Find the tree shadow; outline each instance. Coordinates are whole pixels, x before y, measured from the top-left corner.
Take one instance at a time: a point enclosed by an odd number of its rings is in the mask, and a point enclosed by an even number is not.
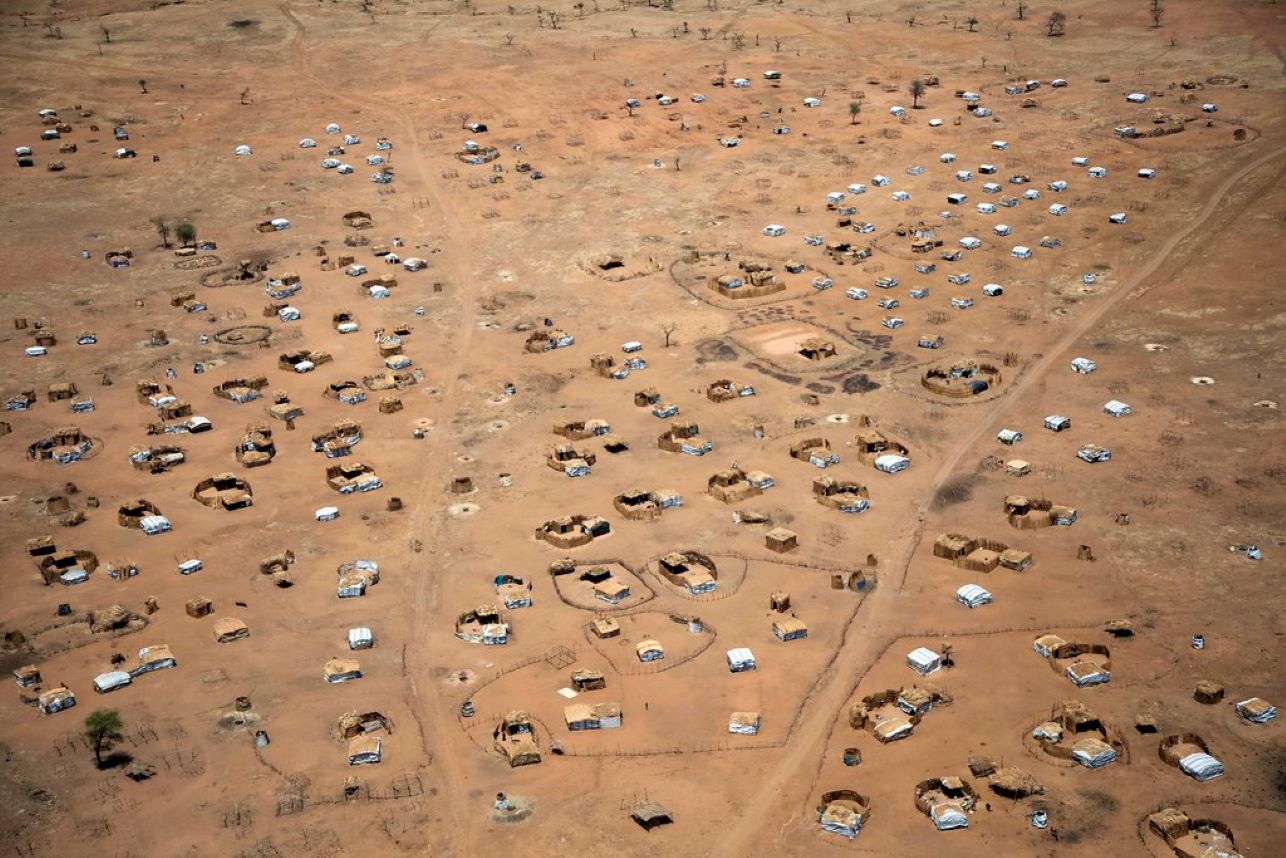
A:
[[[109,754],[104,755],[102,761],[98,765],[99,770],[105,770],[117,768],[127,765],[133,761],[132,755],[123,751],[116,751]]]

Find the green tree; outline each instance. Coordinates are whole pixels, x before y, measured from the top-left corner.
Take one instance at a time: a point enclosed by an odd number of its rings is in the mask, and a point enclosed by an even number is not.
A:
[[[197,235],[197,230],[195,226],[187,220],[183,219],[178,222],[174,227],[174,232],[176,237],[183,246],[190,246],[195,244]]]
[[[1047,28],[1047,36],[1052,37],[1057,36],[1061,36],[1065,33],[1066,15],[1060,11],[1055,11],[1050,14],[1046,24]]]
[[[103,764],[102,754],[105,750],[109,750],[113,744],[123,738],[121,731],[122,723],[119,713],[112,709],[98,709],[86,717],[84,735],[93,747],[97,765],[101,768]]]
[[[862,104],[860,100],[851,100],[848,107],[850,118],[850,124],[857,124],[862,108]]]
[[[913,99],[913,108],[919,108],[918,102],[925,94],[925,85],[922,79],[914,79],[909,86],[909,93]]]
[[[975,32],[976,27],[979,22],[979,19],[971,15],[966,22],[968,26],[968,32]]]

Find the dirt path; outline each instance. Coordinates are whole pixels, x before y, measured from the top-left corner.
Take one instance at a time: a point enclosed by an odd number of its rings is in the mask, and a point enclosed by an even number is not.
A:
[[[448,785],[438,794],[446,806],[439,813],[444,819],[461,820],[472,816],[458,758],[443,748],[433,749],[430,737],[457,734],[456,714],[450,702],[431,692],[432,668],[451,657],[433,650],[431,617],[438,616],[438,576],[431,574],[429,558],[440,556],[435,547],[449,541],[441,491],[450,470],[454,438],[448,432],[457,414],[468,407],[453,376],[441,380],[441,395],[435,402],[421,395],[416,401],[431,404],[436,427],[421,444],[422,457],[417,462],[421,483],[406,493],[410,496],[406,541],[416,539],[426,547],[423,560],[408,567],[410,608],[409,627],[414,635],[404,647],[408,705],[420,713],[425,753],[432,754],[437,775]],[[295,72],[326,92],[328,97],[372,113],[401,129],[403,136],[396,140],[399,162],[411,168],[397,173],[396,183],[429,200],[429,206],[410,211],[422,233],[442,238],[443,250],[434,257],[433,274],[446,284],[445,300],[429,305],[436,316],[458,320],[447,328],[442,350],[454,354],[467,353],[476,328],[477,280],[460,270],[450,249],[458,244],[452,238],[464,232],[452,208],[444,200],[432,178],[425,151],[414,126],[397,107],[372,96],[350,97],[308,71],[307,27],[284,3],[279,10],[297,28],[290,51]],[[473,825],[449,825],[433,834],[446,838],[445,854],[473,854],[476,845]]]
[[[881,653],[884,636],[878,633],[887,624],[891,598],[903,589],[878,586],[858,614],[867,624],[862,635],[851,635],[848,647],[836,660],[830,672],[831,678],[805,715],[793,742],[795,748],[808,749],[808,753],[782,754],[775,768],[757,773],[758,791],[743,804],[741,817],[745,820],[760,820],[760,824],[735,827],[712,854],[731,856],[751,854],[771,840],[780,837],[781,829],[776,829],[779,808],[798,802],[798,796],[782,801],[793,783],[814,766],[841,707],[851,692],[851,679],[868,670]],[[1199,213],[1186,227],[1170,236],[1149,260],[1068,330],[990,410],[983,414],[959,440],[941,464],[916,511],[917,525],[913,539],[899,557],[903,582],[911,560],[923,536],[924,524],[933,497],[974,443],[1007,411],[1011,402],[1018,401],[1062,359],[1068,350],[1106,315],[1129,298],[1144,295],[1151,285],[1139,289],[1171,259],[1179,245],[1203,227],[1235,186],[1258,168],[1286,154],[1285,146],[1255,158],[1216,187]]]

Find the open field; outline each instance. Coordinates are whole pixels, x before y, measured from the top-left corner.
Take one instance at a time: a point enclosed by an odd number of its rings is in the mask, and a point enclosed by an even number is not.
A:
[[[759,3],[730,0],[568,3],[565,8],[406,0],[121,2],[61,0],[0,11],[0,147],[5,151],[0,339],[0,569],[0,665],[18,681],[0,700],[0,835],[17,856],[302,856],[590,852],[632,855],[1128,855],[1275,854],[1286,812],[1284,720],[1253,723],[1235,704],[1256,698],[1282,706],[1286,457],[1281,439],[1286,311],[1280,293],[1285,141],[1281,7],[1263,0],[1164,0],[1155,23],[1148,3]],[[84,720],[103,707],[123,722],[99,766]],[[630,815],[659,804],[673,822],[647,829]],[[1224,767],[1212,780],[1184,774],[1204,753]],[[907,655],[922,648],[948,663],[913,671]]]

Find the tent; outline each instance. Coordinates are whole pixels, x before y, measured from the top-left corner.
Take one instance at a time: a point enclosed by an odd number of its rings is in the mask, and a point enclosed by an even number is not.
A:
[[[1088,737],[1077,741],[1073,745],[1073,758],[1082,765],[1092,769],[1101,767],[1116,761],[1116,751],[1107,743],[1098,738]]]
[[[1277,709],[1262,698],[1254,697],[1238,702],[1235,706],[1237,714],[1252,723],[1263,724],[1273,720],[1277,715]]]
[[[242,621],[236,618],[226,617],[215,622],[214,629],[218,643],[226,643],[245,638],[249,636],[248,626]]]
[[[932,674],[941,667],[941,656],[928,648],[920,647],[907,654],[906,661],[908,666],[920,675],[925,676]]]
[[[1085,687],[1100,684],[1107,684],[1110,680],[1110,673],[1104,666],[1089,661],[1079,661],[1067,667],[1064,674],[1078,687]]]
[[[743,735],[756,735],[760,729],[761,721],[760,712],[733,712],[730,717],[728,725],[728,732]]]
[[[1199,782],[1205,782],[1219,777],[1224,774],[1224,766],[1212,756],[1203,752],[1198,752],[1182,757],[1177,763],[1183,772]]]
[[[122,671],[110,671],[97,675],[92,682],[94,691],[101,693],[106,693],[131,684],[132,679],[129,673]]]
[[[373,635],[371,629],[363,627],[352,628],[348,632],[348,643],[350,650],[366,649],[373,647],[374,643]]]
[[[976,584],[969,584],[958,588],[956,595],[956,600],[963,605],[971,609],[987,604],[992,601],[992,596],[988,591]]]
[[[952,802],[947,802],[931,807],[930,816],[937,830],[944,831],[968,827],[968,820],[966,814],[958,803]]]
[[[354,659],[336,658],[328,661],[324,667],[324,677],[327,682],[333,684],[351,681],[362,677],[362,672],[359,663]]]
[[[726,654],[727,663],[730,671],[734,673],[752,671],[756,669],[756,663],[755,658],[750,648],[740,647],[728,650]]]
[[[794,617],[773,621],[772,626],[772,633],[780,640],[785,642],[807,637],[808,631],[806,624]]]
[[[380,763],[382,756],[382,742],[380,737],[368,735],[354,736],[349,742],[348,749],[349,766],[353,766]]]
[[[130,675],[134,677],[157,670],[173,668],[178,665],[168,645],[159,644],[139,649],[139,665],[131,671]]]
[[[38,706],[43,714],[51,714],[76,706],[76,699],[74,695],[69,689],[60,686],[41,693],[37,698]]]
[[[860,832],[861,824],[861,816],[850,807],[837,803],[828,804],[822,811],[819,820],[820,826],[823,830],[852,839]]]

